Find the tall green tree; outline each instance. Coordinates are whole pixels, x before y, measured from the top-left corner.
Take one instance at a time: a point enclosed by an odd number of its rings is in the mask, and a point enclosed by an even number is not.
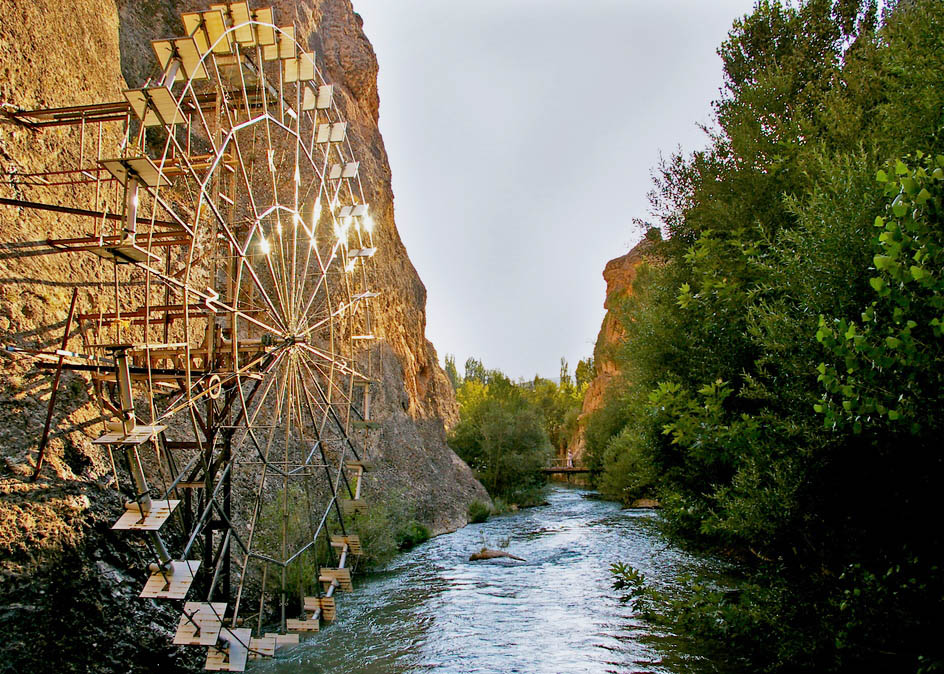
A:
[[[647,493],[660,496],[668,530],[686,544],[711,547],[740,558],[744,571],[737,593],[696,595],[685,619],[750,656],[756,670],[854,671],[879,660],[894,671],[931,671],[944,664],[933,631],[940,629],[941,569],[935,552],[944,541],[922,524],[943,476],[937,445],[942,423],[939,374],[944,368],[935,321],[944,321],[936,295],[941,266],[937,162],[944,136],[944,3],[930,0],[891,3],[882,15],[874,2],[810,0],[793,4],[759,1],[751,14],[737,21],[719,51],[726,79],[706,148],[689,156],[673,155],[660,166],[652,195],[653,215],[670,237],[653,247],[653,261],[637,274],[633,294],[617,308],[628,338],[615,355],[624,375],[587,426],[588,451],[602,490],[625,500]],[[879,494],[885,507],[871,507]]]
[[[445,373],[452,386],[453,390],[457,390],[462,382],[462,379],[457,370],[455,362],[455,356],[452,354],[446,354],[444,359],[445,365]]]
[[[498,370],[490,370],[483,378],[467,376],[459,390],[457,398],[460,404],[460,420],[450,433],[449,444],[460,457],[468,463],[482,483],[493,497],[500,497],[508,501],[526,504],[536,499],[535,492],[544,484],[545,476],[539,471],[549,463],[551,447],[541,409],[529,399],[528,394]]]

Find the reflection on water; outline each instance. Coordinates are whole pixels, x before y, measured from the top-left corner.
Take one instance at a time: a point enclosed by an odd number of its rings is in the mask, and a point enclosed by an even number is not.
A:
[[[386,570],[355,581],[355,593],[340,593],[337,620],[290,651],[280,651],[279,658],[254,667],[256,671],[287,673],[387,673],[431,671],[465,673],[649,672],[704,673],[722,671],[709,661],[685,651],[671,634],[654,632],[614,598],[608,566],[622,560],[641,570],[651,582],[670,583],[678,574],[703,564],[666,544],[654,527],[655,512],[621,510],[616,504],[590,499],[584,490],[555,486],[548,488],[548,505],[493,519],[432,540],[397,558]],[[470,562],[467,557],[484,545],[495,548],[507,540],[507,549],[527,562],[505,559]]]

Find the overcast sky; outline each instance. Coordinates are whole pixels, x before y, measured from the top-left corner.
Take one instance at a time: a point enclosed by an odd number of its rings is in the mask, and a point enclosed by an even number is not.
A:
[[[561,355],[569,360],[572,373],[578,360],[591,354],[603,313],[605,262],[625,253],[642,235],[632,226],[633,217],[646,217],[650,174],[662,154],[703,147],[706,139],[696,124],[710,122],[710,101],[716,98],[723,78],[716,51],[736,18],[750,11],[752,0],[388,0],[353,0],[379,59],[380,127],[392,167],[397,227],[428,292],[427,333],[441,356],[454,353],[460,370],[469,355],[513,377],[557,376]]]

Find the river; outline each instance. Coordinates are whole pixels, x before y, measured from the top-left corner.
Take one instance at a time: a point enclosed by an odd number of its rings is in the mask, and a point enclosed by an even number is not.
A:
[[[716,664],[692,652],[674,635],[654,630],[615,599],[608,567],[619,560],[640,569],[652,583],[671,584],[680,573],[700,570],[706,563],[667,545],[655,526],[658,513],[650,510],[623,510],[616,504],[591,498],[591,491],[554,484],[547,489],[548,504],[497,517],[433,539],[401,555],[382,571],[355,580],[355,592],[339,594],[337,620],[300,644],[253,670],[284,674],[391,673],[432,671],[450,673],[662,672],[701,674],[724,671]],[[528,561],[504,559],[470,562],[468,556],[484,546],[504,549]]]

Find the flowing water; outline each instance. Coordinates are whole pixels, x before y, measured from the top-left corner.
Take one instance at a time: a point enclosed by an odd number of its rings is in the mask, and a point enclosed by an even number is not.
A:
[[[547,489],[548,504],[492,519],[431,540],[398,557],[383,571],[355,580],[355,592],[339,594],[337,620],[300,644],[262,665],[258,670],[283,674],[439,672],[471,673],[662,672],[702,674],[722,671],[721,667],[687,649],[683,640],[651,628],[615,599],[608,565],[621,560],[641,570],[650,582],[668,586],[681,573],[704,569],[707,563],[666,545],[655,528],[656,511],[622,509],[616,504],[593,499],[586,490],[555,485]],[[471,562],[468,556],[484,546],[505,549],[527,561],[505,559]]]

